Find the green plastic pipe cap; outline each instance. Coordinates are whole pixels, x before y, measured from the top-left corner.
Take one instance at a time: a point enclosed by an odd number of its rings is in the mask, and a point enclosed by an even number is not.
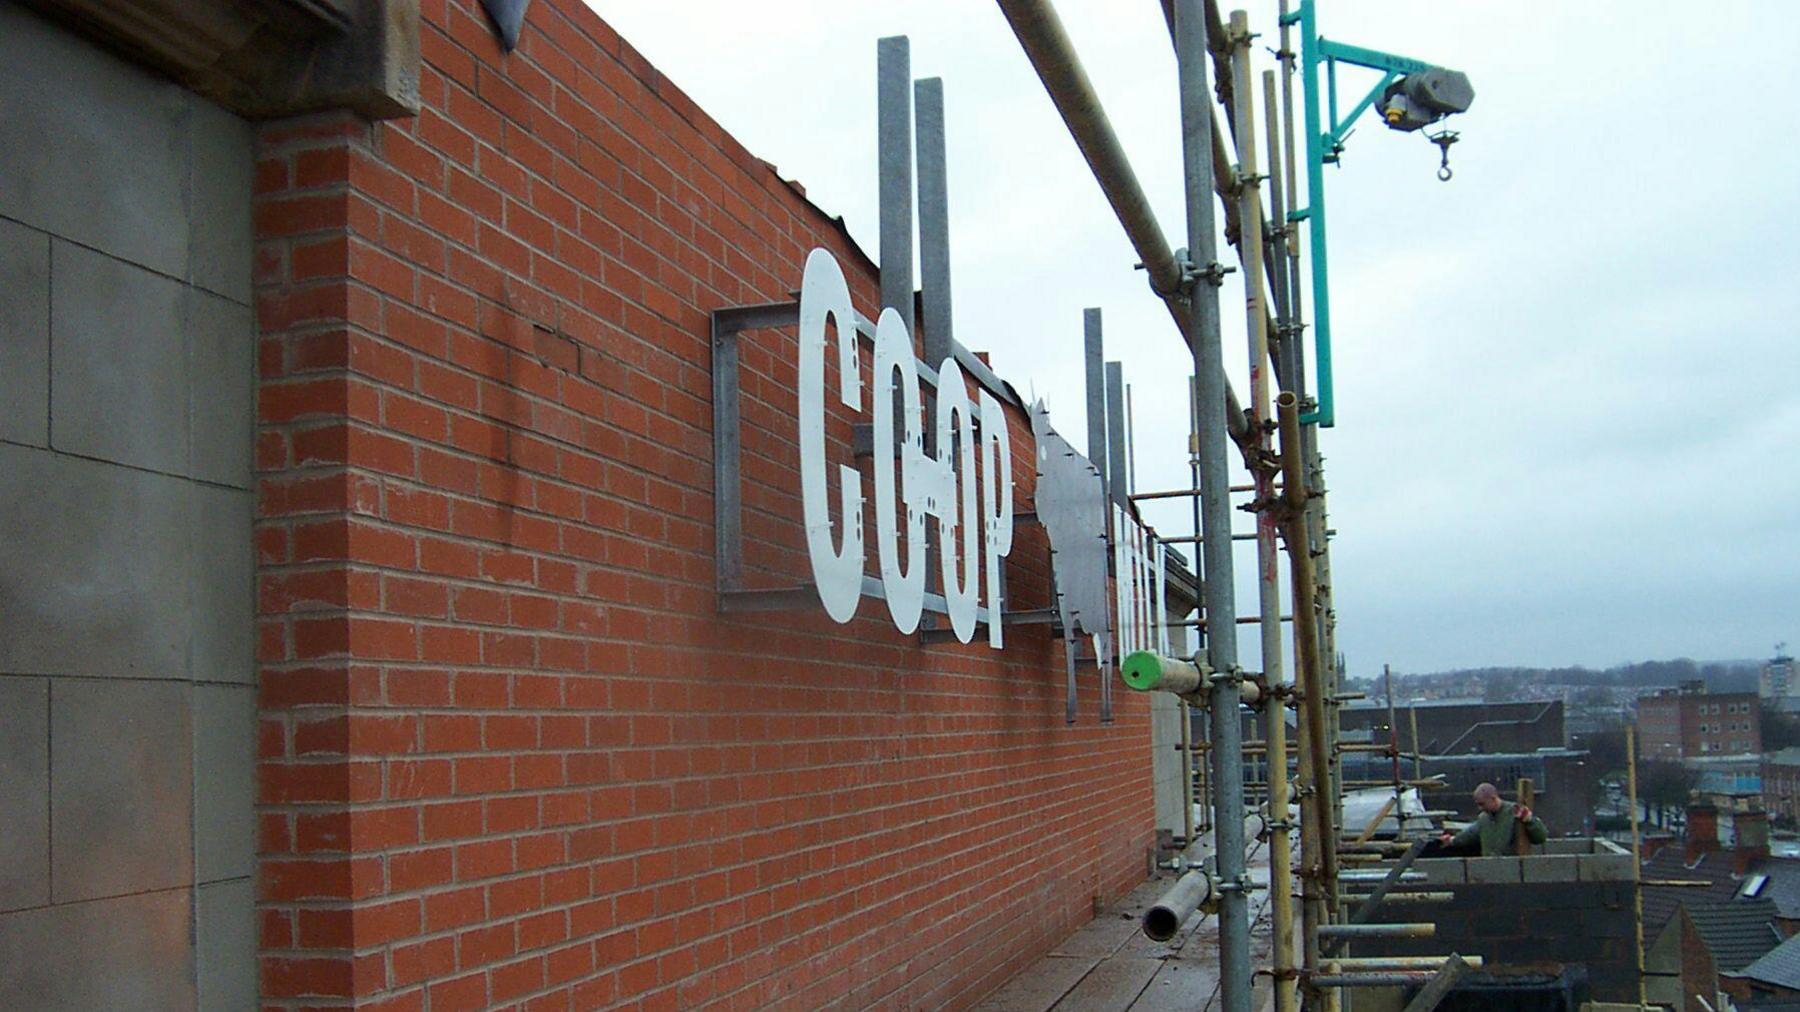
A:
[[[1131,688],[1138,691],[1150,691],[1156,689],[1162,680],[1162,658],[1152,651],[1138,651],[1128,655],[1121,663],[1121,675],[1125,683]]]

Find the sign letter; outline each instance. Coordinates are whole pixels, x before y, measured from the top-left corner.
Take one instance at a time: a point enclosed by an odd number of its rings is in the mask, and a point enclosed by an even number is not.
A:
[[[898,313],[891,308],[883,309],[877,325],[872,386],[875,513],[880,567],[888,609],[901,633],[916,631],[922,611],[925,582],[925,514],[915,502],[918,491],[910,477],[918,473],[923,451],[918,374],[910,334]],[[901,568],[896,511],[896,458],[908,462],[900,468],[905,503],[906,565]],[[895,447],[896,374],[901,421],[901,444]]]
[[[799,321],[798,408],[803,506],[808,550],[818,593],[828,614],[840,624],[853,619],[860,597],[864,549],[860,474],[853,467],[838,465],[841,548],[835,548],[829,506],[825,453],[825,361],[828,319],[835,324],[835,343],[839,368],[838,399],[844,407],[861,410],[861,387],[854,314],[847,283],[834,258],[823,249],[814,249],[807,258],[802,279]]]

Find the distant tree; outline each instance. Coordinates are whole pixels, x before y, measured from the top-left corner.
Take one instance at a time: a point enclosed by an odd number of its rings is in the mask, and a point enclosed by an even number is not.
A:
[[[1607,687],[1599,685],[1587,685],[1574,694],[1572,701],[1577,705],[1594,706],[1605,706],[1611,704],[1611,693]]]
[[[1604,798],[1606,780],[1622,775],[1625,767],[1624,728],[1613,727],[1583,735],[1572,742],[1573,747],[1589,752],[1575,774],[1578,778],[1574,788],[1586,811],[1593,812]]]
[[[1662,760],[1640,761],[1638,773],[1638,794],[1648,821],[1654,813],[1654,820],[1658,826],[1666,825],[1666,813],[1671,809],[1680,809],[1685,806],[1698,780],[1698,773],[1676,762]]]
[[[1495,672],[1487,675],[1483,680],[1484,700],[1490,702],[1515,700],[1521,698],[1521,691],[1524,679],[1518,672]]]
[[[1626,763],[1625,730],[1621,725],[1604,729],[1582,736],[1579,746],[1590,752],[1587,762],[1596,779],[1603,779],[1613,775],[1622,774]]]
[[[1777,751],[1781,749],[1800,745],[1800,717],[1783,712],[1774,706],[1766,703],[1761,707],[1761,739],[1765,751]]]

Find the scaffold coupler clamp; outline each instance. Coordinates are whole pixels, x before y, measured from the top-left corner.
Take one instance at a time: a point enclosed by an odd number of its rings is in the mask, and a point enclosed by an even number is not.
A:
[[[1234,166],[1233,174],[1236,185],[1236,193],[1241,194],[1247,190],[1257,189],[1261,183],[1269,179],[1268,174],[1247,174],[1242,172],[1240,167]]]
[[[1216,288],[1222,285],[1225,275],[1235,272],[1236,268],[1215,260],[1205,265],[1198,264],[1192,260],[1189,251],[1185,246],[1175,251],[1174,257],[1181,271],[1182,295],[1188,295],[1199,281],[1204,281]]]
[[[1247,872],[1240,872],[1234,879],[1218,879],[1215,883],[1215,891],[1222,893],[1236,892],[1246,894],[1256,891],[1259,887]]]

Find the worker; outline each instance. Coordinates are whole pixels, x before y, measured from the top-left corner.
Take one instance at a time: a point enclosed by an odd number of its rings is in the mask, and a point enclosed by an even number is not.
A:
[[[1473,799],[1480,810],[1475,821],[1455,835],[1445,831],[1440,838],[1444,846],[1465,847],[1479,840],[1482,857],[1512,855],[1516,833],[1515,827],[1522,824],[1526,837],[1534,844],[1543,844],[1548,838],[1547,826],[1524,805],[1504,802],[1495,786],[1490,783],[1482,783],[1473,790]]]

